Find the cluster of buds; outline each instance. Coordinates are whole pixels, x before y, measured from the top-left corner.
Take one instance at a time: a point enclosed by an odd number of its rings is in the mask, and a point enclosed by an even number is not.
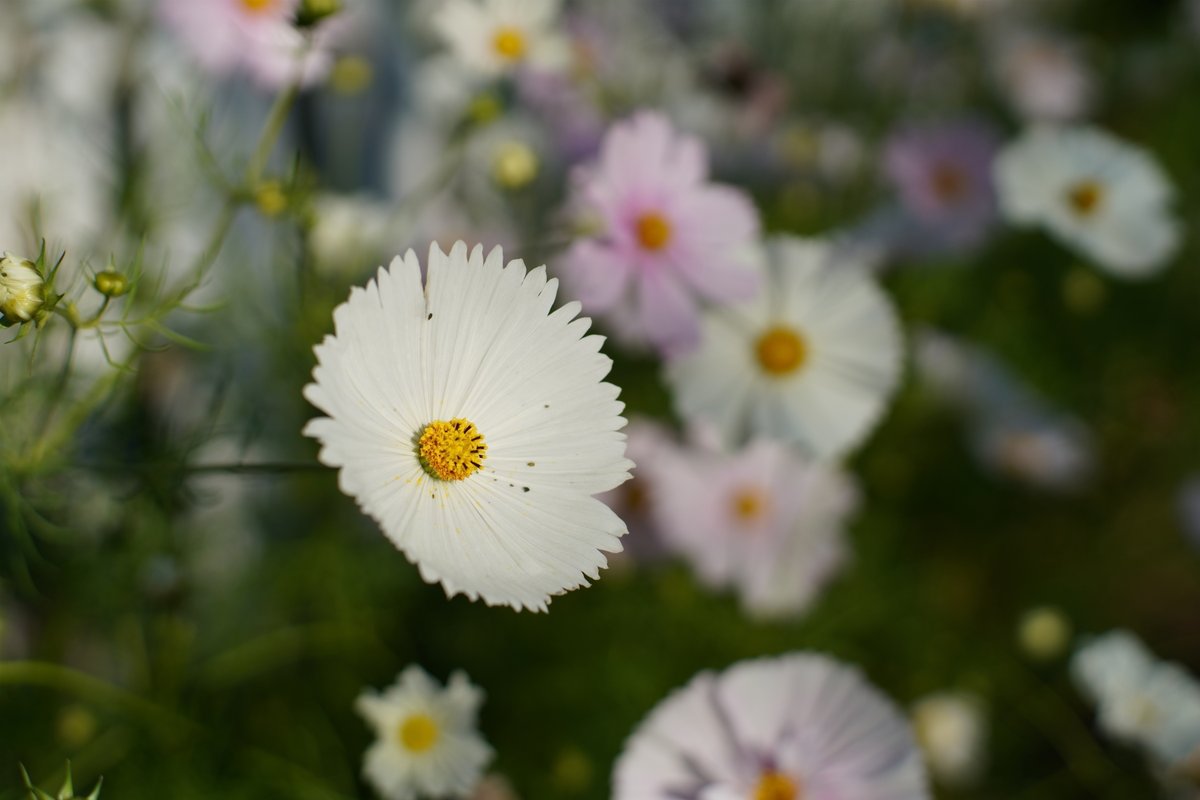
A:
[[[45,279],[37,263],[6,253],[0,262],[0,325],[6,327],[34,320],[42,309],[46,299]]]
[[[91,793],[85,796],[76,796],[74,788],[70,762],[66,766],[66,776],[62,787],[56,795],[52,795],[33,785],[27,772],[22,765],[21,771],[25,787],[29,794],[29,800],[98,800],[103,779],[98,780]]]

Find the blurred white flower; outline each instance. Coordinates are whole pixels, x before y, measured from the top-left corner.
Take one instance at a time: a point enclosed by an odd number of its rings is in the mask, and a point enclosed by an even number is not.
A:
[[[1027,121],[1064,122],[1081,118],[1092,105],[1096,91],[1095,79],[1083,58],[1079,47],[1072,41],[1044,32],[1003,30],[993,41],[990,51],[993,72],[1000,88],[1019,115]]]
[[[858,445],[878,422],[898,385],[902,360],[900,327],[893,306],[861,262],[825,241],[778,237],[768,242],[768,284],[753,302],[710,311],[703,318],[701,344],[697,350],[668,364],[667,377],[674,389],[677,409],[690,421],[713,424],[726,442],[743,441],[750,436],[775,438],[800,445],[811,456],[835,459]]]
[[[415,252],[396,260],[334,311],[336,333],[315,348],[318,363],[304,397],[330,416],[310,420],[304,433],[321,441],[321,462],[339,468],[339,484],[416,565],[425,581],[441,583],[449,596],[460,593],[492,603],[544,611],[552,596],[585,584],[607,563],[602,551],[619,552],[626,525],[594,495],[613,489],[629,477],[618,388],[602,381],[612,361],[598,352],[603,338],[585,335],[591,321],[577,318],[579,303],[570,303],[550,314],[558,288],[541,267],[528,272],[521,260],[506,263],[499,247],[486,256],[459,241],[448,255],[431,245],[424,282]]]
[[[569,65],[569,52],[565,38],[559,29],[559,0],[446,0],[435,13],[431,24],[463,65],[476,74],[489,77],[501,75],[523,67],[541,71],[556,71]]]
[[[401,673],[394,684],[382,693],[366,691],[357,698],[356,708],[374,730],[378,740],[365,753],[363,774],[385,800],[414,800],[419,797],[464,797],[475,788],[494,752],[477,730],[477,717],[484,693],[471,683],[463,672],[454,672],[444,689],[418,666],[412,664]]]
[[[1180,244],[1181,230],[1168,209],[1174,192],[1165,173],[1150,154],[1092,127],[1034,127],[1002,150],[994,164],[1002,212],[1015,224],[1042,226],[1062,242],[1077,249],[1111,274],[1130,278],[1150,275],[1162,269]]]
[[[1179,664],[1157,660],[1132,633],[1118,629],[1088,641],[1076,651],[1071,662],[1072,673],[1081,690],[1096,702],[1100,727],[1115,740],[1140,747],[1162,766],[1171,767],[1181,764],[1200,747],[1200,685]]]
[[[949,787],[968,786],[979,779],[985,764],[988,725],[983,701],[974,694],[956,691],[942,691],[922,697],[911,706],[910,714],[917,741],[924,755],[926,763],[935,780]]]
[[[847,518],[858,507],[858,489],[852,478],[840,470],[809,462],[787,447],[764,439],[730,455],[693,448],[661,448],[653,459],[642,465],[655,518],[667,546],[687,558],[703,582],[715,588],[735,587],[747,612],[760,617],[794,616],[803,613],[849,557],[844,530]]]
[[[653,709],[630,737],[614,768],[613,800],[644,800],[648,798],[700,798],[716,800],[802,800],[806,798],[887,798],[891,800],[925,800],[930,796],[915,739],[904,717],[885,696],[864,680],[859,671],[817,653],[799,653],[741,662],[718,674],[704,671]]]
[[[30,321],[41,307],[45,299],[44,280],[33,262],[6,252],[0,260],[0,313],[5,324],[14,324]]]
[[[361,274],[390,250],[395,250],[400,243],[396,241],[394,216],[386,204],[373,198],[329,193],[317,196],[314,201],[313,218],[310,240],[313,255],[318,266],[331,273],[349,275]]]

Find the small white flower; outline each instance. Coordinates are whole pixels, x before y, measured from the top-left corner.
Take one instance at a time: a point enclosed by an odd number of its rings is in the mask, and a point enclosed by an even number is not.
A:
[[[910,715],[916,736],[930,771],[937,780],[948,786],[967,786],[978,778],[983,767],[987,734],[987,722],[983,704],[978,696],[964,692],[944,691],[925,696],[913,704]]]
[[[702,580],[715,588],[735,586],[747,611],[762,618],[802,614],[847,560],[848,548],[844,533],[845,520],[857,507],[858,491],[853,479],[843,471],[805,460],[788,447],[762,439],[731,455],[688,448],[661,447],[654,460],[643,463],[652,507],[664,540],[668,546],[688,559]]]
[[[1159,762],[1168,766],[1180,764],[1200,747],[1200,685],[1178,664],[1158,660],[1130,632],[1117,630],[1093,639],[1077,650],[1071,661],[1072,672],[1081,689],[1097,703],[1099,725],[1114,739],[1140,746]]]
[[[703,318],[701,347],[669,365],[667,375],[675,391],[678,411],[692,422],[712,424],[726,441],[738,441],[750,435],[794,442],[815,457],[836,458],[857,445],[877,423],[896,388],[901,368],[901,335],[895,311],[864,266],[820,240],[779,237],[768,243],[769,265],[767,285],[754,302],[709,312]]]
[[[546,71],[560,69],[569,62],[569,53],[564,36],[557,31],[560,0],[447,0],[438,10],[432,21],[434,29],[452,49],[461,63],[474,73],[490,77],[509,73],[523,66]]]
[[[995,174],[1001,207],[1009,220],[1016,224],[1040,226],[1114,275],[1125,277],[1147,276],[1161,269],[1179,247],[1180,227],[1169,211],[1173,190],[1161,167],[1147,152],[1125,143],[1100,130],[1086,127],[1033,127],[996,157]]]
[[[477,730],[477,716],[484,694],[461,672],[455,672],[444,689],[418,666],[412,665],[403,671],[392,686],[382,693],[366,691],[356,700],[356,708],[374,730],[378,740],[365,753],[363,771],[365,777],[386,800],[413,800],[418,797],[464,797],[475,787],[493,754],[492,750]]]
[[[629,477],[618,388],[602,381],[612,362],[598,351],[604,338],[585,335],[591,321],[575,318],[580,304],[572,302],[551,313],[558,281],[548,281],[543,266],[528,272],[520,260],[506,264],[498,246],[487,257],[459,241],[447,256],[434,244],[430,249],[425,282],[416,255],[410,250],[334,311],[336,333],[314,349],[319,363],[304,397],[329,415],[309,421],[304,433],[320,440],[322,463],[340,468],[339,484],[416,565],[425,581],[442,583],[446,592],[519,608],[545,610],[552,596],[594,580],[607,561],[601,551],[619,552],[626,525],[595,495],[613,489]]]
[[[692,798],[699,800],[819,800],[823,798],[887,798],[891,800],[926,800],[930,797],[919,752],[908,724],[891,702],[861,676],[859,671],[819,654],[803,652],[739,663],[719,674],[704,672],[661,702],[633,732],[614,768],[613,800]]]
[[[26,322],[32,319],[44,302],[44,279],[36,269],[34,263],[5,252],[4,258],[0,259],[0,311],[6,323],[14,323]]]

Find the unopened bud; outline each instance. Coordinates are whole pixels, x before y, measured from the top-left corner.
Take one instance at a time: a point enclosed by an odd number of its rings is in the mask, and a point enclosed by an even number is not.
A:
[[[324,19],[341,11],[343,7],[343,0],[302,0],[296,14],[296,23],[298,27],[312,27]]]
[[[44,280],[33,262],[7,253],[0,261],[0,312],[3,316],[3,324],[7,326],[30,321],[42,306],[45,299]]]
[[[1051,607],[1038,607],[1027,612],[1020,621],[1017,634],[1020,647],[1028,657],[1041,661],[1048,661],[1058,657],[1066,650],[1071,634],[1070,622],[1058,609]]]
[[[536,178],[539,167],[537,156],[529,146],[520,141],[509,141],[500,145],[495,151],[492,166],[493,177],[497,184],[506,189],[514,190],[524,188]]]
[[[125,294],[129,288],[127,278],[120,273],[112,270],[106,270],[96,274],[93,283],[96,290],[107,297],[113,298]]]
[[[255,202],[260,212],[267,217],[276,217],[287,209],[289,202],[288,197],[283,188],[277,181],[265,181],[255,191]]]

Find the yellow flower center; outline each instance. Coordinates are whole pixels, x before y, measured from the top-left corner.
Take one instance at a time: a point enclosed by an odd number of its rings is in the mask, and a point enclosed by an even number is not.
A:
[[[497,54],[509,61],[517,61],[523,58],[526,52],[527,46],[524,34],[519,29],[509,26],[505,26],[496,31],[493,38],[493,46]]]
[[[1072,209],[1078,216],[1085,217],[1090,216],[1096,212],[1103,200],[1104,193],[1103,188],[1099,183],[1091,180],[1086,180],[1078,183],[1069,189],[1067,196],[1068,201]]]
[[[241,0],[242,6],[249,11],[255,13],[259,13],[267,11],[279,1],[277,0]]]
[[[751,523],[761,518],[766,509],[767,499],[763,492],[755,488],[746,488],[739,491],[734,495],[732,504],[735,517],[742,522]]]
[[[482,435],[473,423],[465,419],[457,418],[447,421],[435,421],[425,427],[417,443],[418,454],[423,467],[428,474],[439,479],[448,481],[465,479],[480,469],[487,453],[487,446]]]
[[[638,240],[643,247],[648,250],[659,250],[666,246],[672,236],[672,228],[670,222],[660,214],[655,212],[650,212],[638,217],[636,224],[636,231]]]
[[[783,326],[776,326],[769,329],[759,337],[756,346],[757,360],[764,371],[774,376],[784,376],[797,370],[807,361],[809,354],[808,344],[802,335],[791,328]]]
[[[407,750],[414,753],[422,753],[431,749],[437,742],[440,736],[440,731],[436,722],[429,715],[417,713],[408,717],[402,722],[397,731],[397,737],[401,745]]]
[[[802,792],[796,782],[786,775],[773,771],[767,771],[762,774],[750,800],[802,800]]]

